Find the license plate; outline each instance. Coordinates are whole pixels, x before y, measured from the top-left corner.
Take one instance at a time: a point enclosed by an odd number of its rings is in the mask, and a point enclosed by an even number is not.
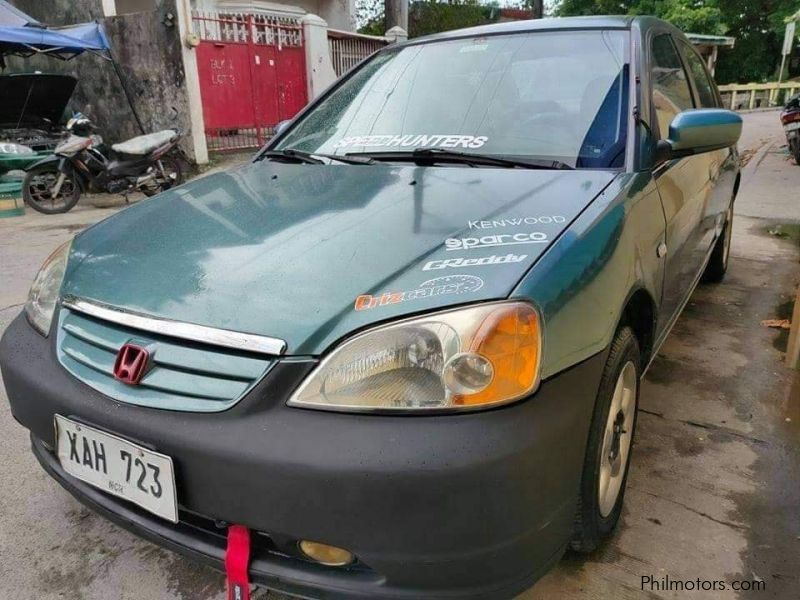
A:
[[[57,438],[57,455],[62,468],[69,474],[101,490],[132,502],[148,511],[174,523],[178,523],[176,490],[173,465],[170,457],[152,451],[118,437],[55,414],[55,423]]]
[[[800,121],[795,121],[784,125],[784,129],[787,131],[792,131],[800,129]]]

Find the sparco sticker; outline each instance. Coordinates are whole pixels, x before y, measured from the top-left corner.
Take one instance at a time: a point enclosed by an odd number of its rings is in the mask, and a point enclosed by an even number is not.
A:
[[[431,279],[422,283],[419,287],[413,290],[398,292],[388,292],[378,295],[363,294],[357,297],[354,307],[356,311],[368,310],[387,305],[436,296],[460,294],[478,291],[485,284],[481,278],[470,275],[453,275]]]
[[[468,225],[470,229],[485,229],[500,228],[525,225],[560,224],[566,222],[566,217],[559,215],[547,216],[543,216],[531,217],[533,216],[485,220],[468,221]]]
[[[517,255],[509,253],[505,255],[495,255],[479,258],[456,258],[430,261],[425,264],[422,269],[423,271],[436,270],[450,268],[457,268],[477,266],[495,265],[511,263],[518,263],[524,261],[528,255]]]
[[[540,232],[532,232],[530,233],[498,234],[475,237],[449,238],[445,239],[445,246],[447,251],[458,250],[465,250],[479,248],[527,244],[543,244],[548,242],[547,234]]]
[[[488,136],[482,136],[447,134],[406,134],[402,135],[373,135],[344,137],[333,146],[339,148],[351,146],[366,147],[385,147],[389,148],[398,147],[406,148],[411,147],[471,148],[481,148],[488,140]]]

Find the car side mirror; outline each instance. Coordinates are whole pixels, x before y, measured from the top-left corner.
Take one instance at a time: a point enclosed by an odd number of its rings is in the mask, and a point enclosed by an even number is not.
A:
[[[742,127],[742,119],[738,114],[732,111],[723,109],[695,109],[682,112],[675,116],[669,127],[668,140],[659,140],[656,146],[656,152],[655,163],[684,157],[734,146],[740,138]]]
[[[275,127],[275,136],[277,136],[283,133],[287,128],[291,122],[291,118],[286,120],[280,121]]]

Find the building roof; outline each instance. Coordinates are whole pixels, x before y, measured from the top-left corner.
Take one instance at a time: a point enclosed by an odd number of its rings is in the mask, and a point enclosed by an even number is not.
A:
[[[694,44],[715,46],[734,47],[736,38],[732,37],[716,35],[712,35],[689,33],[685,33],[686,37]]]

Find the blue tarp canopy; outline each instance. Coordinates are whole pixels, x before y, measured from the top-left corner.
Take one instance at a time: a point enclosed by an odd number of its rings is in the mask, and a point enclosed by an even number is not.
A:
[[[64,59],[71,58],[87,50],[101,52],[109,49],[108,40],[100,24],[95,22],[57,28],[47,27],[11,5],[5,0],[0,0],[0,56],[10,54],[21,56],[28,56],[39,53],[50,55]]]

